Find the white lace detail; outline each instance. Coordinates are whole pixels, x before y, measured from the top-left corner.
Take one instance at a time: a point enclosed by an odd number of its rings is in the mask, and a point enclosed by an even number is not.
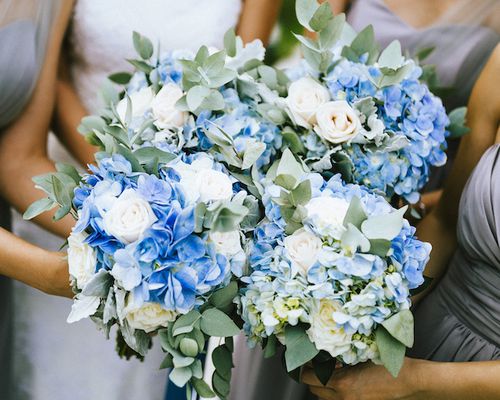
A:
[[[114,72],[130,70],[131,66],[124,59],[136,57],[132,42],[132,32],[137,31],[151,39],[155,45],[159,45],[161,51],[180,49],[188,49],[195,50],[202,45],[212,46],[221,48],[223,44],[223,35],[230,28],[236,26],[241,9],[241,0],[119,0],[79,0],[75,7],[71,38],[74,57],[72,68],[73,78],[79,95],[83,103],[90,112],[96,111],[99,106],[97,93],[108,75]]]

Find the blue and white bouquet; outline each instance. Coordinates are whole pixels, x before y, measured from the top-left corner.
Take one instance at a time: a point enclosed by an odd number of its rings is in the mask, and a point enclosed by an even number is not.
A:
[[[415,204],[419,199],[419,192],[428,180],[431,167],[444,165],[446,161],[446,131],[449,121],[441,100],[430,92],[426,84],[419,81],[423,69],[414,61],[403,56],[399,42],[395,41],[380,53],[375,42],[372,26],[368,27],[357,35],[346,22],[343,14],[332,18],[328,5],[320,6],[313,0],[297,1],[297,13],[299,20],[305,28],[316,32],[318,39],[314,40],[298,35],[305,59],[299,66],[288,71],[291,81],[285,95],[269,99],[271,105],[282,114],[281,128],[294,152],[301,154],[312,170],[322,173],[326,178],[333,173],[342,173],[344,181],[362,184],[389,198],[397,196]]]
[[[283,144],[277,126],[263,118],[255,109],[256,98],[248,96],[241,98],[237,89],[239,77],[248,71],[261,66],[265,51],[261,42],[257,40],[244,46],[240,38],[235,36],[232,30],[225,35],[225,49],[221,51],[203,46],[195,54],[188,51],[170,51],[155,57],[152,43],[146,38],[135,32],[133,36],[135,48],[141,58],[129,61],[135,68],[134,73],[122,72],[111,75],[109,80],[122,86],[123,91],[117,92],[116,85],[108,85],[102,92],[107,105],[96,115],[82,119],[80,130],[92,144],[105,148],[110,135],[132,151],[142,147],[155,147],[170,153],[206,151],[212,153],[216,159],[240,170],[250,169],[257,161],[259,167],[269,163]]]
[[[239,306],[244,323],[244,331],[252,345],[259,343],[265,346],[265,355],[273,355],[279,342],[286,347],[285,358],[288,371],[293,371],[312,361],[318,376],[324,382],[328,381],[335,367],[335,359],[348,366],[369,360],[384,365],[396,376],[402,364],[406,348],[413,345],[413,318],[410,309],[410,291],[424,283],[423,270],[429,258],[431,246],[415,239],[415,230],[403,217],[406,207],[396,210],[382,197],[357,184],[345,184],[338,174],[326,180],[318,173],[308,171],[307,167],[295,159],[291,152],[286,151],[279,163],[270,169],[265,179],[261,182],[266,216],[256,229],[250,258],[251,274],[241,279],[243,284]]]

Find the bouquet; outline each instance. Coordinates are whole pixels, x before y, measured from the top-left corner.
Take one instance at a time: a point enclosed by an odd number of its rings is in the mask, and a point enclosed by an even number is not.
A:
[[[327,178],[336,173],[340,173],[346,182],[362,184],[388,198],[397,196],[412,204],[419,200],[419,192],[428,180],[430,168],[444,165],[446,161],[446,139],[449,120],[441,100],[430,92],[426,84],[420,81],[423,71],[416,62],[403,56],[399,42],[393,41],[384,51],[380,52],[374,38],[373,28],[369,26],[357,35],[345,22],[345,16],[341,14],[333,18],[327,4],[319,6],[314,0],[297,2],[297,16],[305,28],[316,32],[318,39],[314,41],[304,36],[296,35],[300,41],[305,59],[299,66],[287,71],[291,81],[284,95],[267,100],[274,109],[282,115],[278,122],[286,141],[296,154],[300,154],[313,171],[321,173]]]
[[[57,206],[56,220],[70,213],[78,221],[68,241],[68,259],[75,299],[68,321],[75,322],[89,316],[108,337],[112,326],[117,326],[119,354],[145,356],[156,334],[166,355],[162,368],[171,368],[170,379],[191,397],[193,389],[203,397],[228,398],[231,380],[233,336],[243,330],[251,345],[263,344],[266,356],[274,355],[279,344],[284,345],[287,370],[293,373],[311,360],[321,381],[328,381],[337,361],[350,365],[370,360],[385,365],[394,376],[398,373],[406,350],[413,343],[413,319],[410,309],[410,293],[424,282],[423,272],[431,246],[415,239],[415,229],[403,218],[407,207],[397,210],[390,205],[398,196],[410,203],[416,202],[432,166],[444,164],[448,118],[441,103],[420,80],[421,67],[403,55],[397,41],[379,54],[370,27],[356,35],[341,16],[332,17],[326,2],[319,6],[315,0],[297,0],[297,16],[304,26],[317,32],[317,42],[300,36],[306,62],[286,73],[263,63],[264,49],[258,40],[245,46],[232,30],[226,34],[224,51],[201,47],[195,54],[179,50],[155,56],[151,41],[135,32],[132,39],[140,58],[129,60],[136,70],[110,75],[113,84],[103,88],[104,107],[99,114],[84,118],[79,129],[100,150],[88,173],[81,175],[73,167],[59,164],[55,173],[33,178],[37,186],[49,196],[33,204],[25,215],[28,219]],[[210,337],[220,342],[210,356],[216,368],[210,385],[205,381],[201,356]]]
[[[355,184],[345,184],[337,174],[326,180],[319,174],[310,171],[288,151],[262,181],[265,217],[254,231],[254,244],[250,254],[251,274],[240,279],[243,283],[239,305],[244,324],[244,330],[251,345],[264,344],[266,357],[275,355],[277,344],[284,344],[287,370],[293,372],[312,360],[318,377],[326,384],[335,367],[335,360],[350,365],[370,360],[384,366],[396,376],[402,364],[406,348],[413,345],[413,318],[410,310],[410,291],[424,283],[423,270],[429,258],[431,246],[414,238],[415,229],[403,218],[406,207],[396,211],[383,197]]]

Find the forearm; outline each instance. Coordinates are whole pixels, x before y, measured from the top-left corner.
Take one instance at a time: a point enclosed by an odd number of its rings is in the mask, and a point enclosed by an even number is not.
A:
[[[88,113],[77,94],[64,63],[60,68],[59,77],[57,84],[57,96],[54,119],[53,120],[53,128],[58,138],[73,156],[84,166],[94,162],[94,154],[98,149],[86,142],[83,136],[79,133],[77,129],[81,121]]]
[[[500,398],[500,381],[498,378],[500,375],[500,362],[496,361],[480,362],[448,363],[443,363],[420,361],[418,364],[418,374],[421,378],[419,394],[419,399],[432,400],[495,400]]]
[[[7,231],[0,229],[0,274],[25,283],[28,285],[48,293],[63,296],[71,296],[71,291],[69,287],[69,276],[67,270],[67,265],[62,253],[49,252],[28,243],[16,237]]]
[[[243,40],[246,43],[253,41],[255,39],[259,39],[266,45],[268,44],[271,33],[281,9],[282,0],[244,0],[243,8],[238,26],[237,33]]]

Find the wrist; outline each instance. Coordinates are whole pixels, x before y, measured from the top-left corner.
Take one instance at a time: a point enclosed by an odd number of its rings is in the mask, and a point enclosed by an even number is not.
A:
[[[406,374],[408,377],[408,384],[411,389],[412,394],[411,398],[417,400],[417,399],[428,400],[435,398],[436,381],[440,382],[442,379],[440,376],[442,372],[442,363],[418,359],[407,358],[408,364],[408,373]]]

